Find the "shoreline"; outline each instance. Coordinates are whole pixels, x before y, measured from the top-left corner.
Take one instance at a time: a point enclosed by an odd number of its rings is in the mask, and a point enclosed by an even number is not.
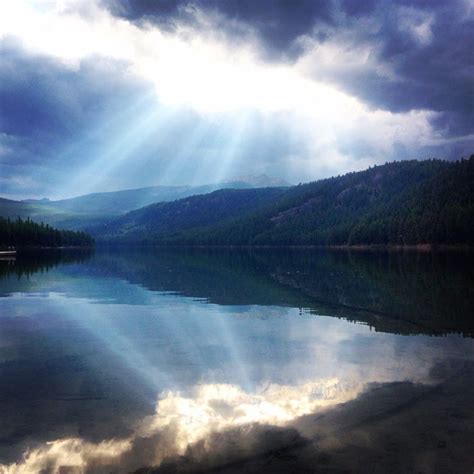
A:
[[[4,251],[0,251],[0,256],[15,256],[24,252],[35,252],[57,250],[91,250],[99,248],[135,248],[158,249],[240,249],[245,250],[260,249],[275,250],[279,249],[340,251],[349,252],[394,252],[425,253],[448,252],[470,252],[474,251],[474,246],[466,244],[431,244],[427,243],[421,244],[400,245],[396,244],[368,244],[346,245],[311,245],[307,244],[297,245],[250,245],[214,244],[210,245],[176,244],[160,244],[129,242],[107,242],[97,242],[92,246],[61,246],[57,247],[49,246],[22,246],[18,247],[13,250]]]
[[[431,252],[460,251],[474,251],[474,245],[458,244],[421,244],[405,245],[383,244],[336,245],[233,245],[229,244],[223,245],[216,244],[210,245],[198,245],[186,244],[182,245],[176,244],[171,245],[157,244],[129,243],[107,242],[100,242],[95,247],[102,248],[145,248],[168,249],[302,249],[325,250],[350,251],[363,252],[372,251],[413,252],[427,253]]]
[[[15,254],[16,255],[24,251],[31,251],[54,250],[79,250],[95,249],[95,246],[61,246],[57,247],[51,246],[21,246],[14,249],[16,250],[6,251],[0,251],[0,255],[6,255],[7,253],[11,255]]]

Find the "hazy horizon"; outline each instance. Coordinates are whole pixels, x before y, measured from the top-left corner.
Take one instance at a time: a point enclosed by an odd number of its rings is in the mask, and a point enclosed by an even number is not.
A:
[[[262,174],[260,175],[235,176],[223,181],[217,182],[207,182],[191,185],[186,183],[164,184],[154,184],[147,186],[138,186],[127,188],[122,188],[102,190],[98,189],[87,193],[66,194],[62,196],[53,195],[47,196],[31,196],[27,194],[23,196],[10,197],[4,196],[0,196],[9,199],[21,201],[52,201],[73,199],[79,197],[91,194],[100,194],[132,191],[153,188],[199,188],[209,186],[222,186],[224,188],[228,184],[239,183],[253,185],[259,187],[258,183],[254,183],[253,180],[267,180],[269,181],[260,187],[281,186],[293,186],[295,183],[290,183],[282,178]]]

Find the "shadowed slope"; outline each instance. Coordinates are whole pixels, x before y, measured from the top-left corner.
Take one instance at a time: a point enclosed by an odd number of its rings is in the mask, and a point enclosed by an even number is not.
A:
[[[152,205],[129,213],[122,217],[102,226],[97,226],[89,230],[101,240],[112,238],[130,242],[142,242],[151,241],[160,235],[167,235],[191,229],[203,228],[227,221],[237,216],[244,215],[272,202],[280,197],[284,192],[284,188],[261,188],[257,189],[229,189],[221,190],[208,194],[194,196],[169,203],[165,202]]]
[[[474,156],[469,159],[453,163],[437,160],[396,162],[362,171],[289,188],[261,189],[234,191],[229,190],[138,210],[99,228],[90,229],[94,234],[103,239],[178,245],[353,245],[375,244],[388,245],[439,244],[474,244]]]

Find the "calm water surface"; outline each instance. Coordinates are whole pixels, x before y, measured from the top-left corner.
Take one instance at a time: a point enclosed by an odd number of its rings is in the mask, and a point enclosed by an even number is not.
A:
[[[144,251],[129,249],[18,255],[17,260],[0,260],[0,473],[173,472],[472,472],[474,468],[474,319],[474,260],[470,254],[330,253],[309,250],[281,251],[204,250]]]

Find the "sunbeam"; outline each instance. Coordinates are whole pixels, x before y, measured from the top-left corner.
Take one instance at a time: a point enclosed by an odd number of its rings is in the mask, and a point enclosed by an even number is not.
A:
[[[225,139],[219,141],[219,146],[217,147],[219,155],[214,170],[214,181],[220,182],[229,176],[229,170],[238,168],[239,159],[243,159],[244,150],[242,149],[246,139],[246,134],[249,124],[250,113],[241,112],[236,115],[234,123],[231,129],[225,132]]]
[[[182,183],[182,177],[183,171],[186,171],[192,163],[196,164],[193,169],[192,178],[187,182],[190,184],[195,184],[193,181],[200,172],[200,167],[197,165],[201,159],[201,154],[206,151],[202,149],[208,141],[208,135],[211,133],[209,125],[197,118],[195,119],[191,132],[184,136],[179,137],[176,144],[176,148],[172,158],[162,163],[159,175],[159,183],[163,184],[176,183]],[[198,184],[202,184],[201,180]]]
[[[104,144],[95,149],[87,159],[88,164],[82,167],[81,171],[66,185],[64,189],[80,189],[83,193],[95,188],[114,171],[123,166],[128,167],[139,167],[142,157],[141,149],[148,141],[152,140],[154,147],[167,137],[173,111],[169,109],[161,110],[154,105],[146,107],[146,111],[137,116],[131,116],[126,110],[124,114],[126,118],[119,128],[108,133]],[[159,175],[158,170],[149,170],[152,175]],[[82,153],[87,153],[87,147],[83,147]]]

